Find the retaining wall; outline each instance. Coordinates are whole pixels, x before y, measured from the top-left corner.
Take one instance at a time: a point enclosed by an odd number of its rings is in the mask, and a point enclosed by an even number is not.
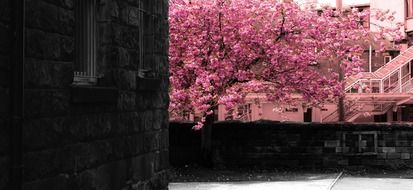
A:
[[[409,124],[359,124],[343,123],[331,124],[309,123],[283,123],[260,121],[258,122],[245,123],[239,122],[220,122],[213,125],[211,138],[212,142],[211,150],[212,154],[210,158],[215,167],[239,167],[280,168],[343,168],[356,166],[386,168],[405,168],[413,166],[413,126]],[[171,134],[171,139],[175,138],[175,134]],[[177,127],[177,124],[171,126]]]

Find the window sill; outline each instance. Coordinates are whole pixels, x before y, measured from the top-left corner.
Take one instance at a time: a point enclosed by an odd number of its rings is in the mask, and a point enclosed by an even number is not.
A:
[[[86,85],[72,85],[71,90],[71,99],[72,103],[78,104],[85,103],[106,103],[108,104],[117,103],[118,95],[118,89],[113,87],[102,87]]]

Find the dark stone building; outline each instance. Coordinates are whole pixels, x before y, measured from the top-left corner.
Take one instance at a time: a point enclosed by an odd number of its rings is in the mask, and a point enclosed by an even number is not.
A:
[[[24,189],[61,189],[135,189],[140,190],[167,189],[167,170],[169,166],[168,139],[168,43],[168,0],[25,0],[25,5],[20,7],[11,5],[18,0],[1,0],[0,5],[0,190],[10,189],[20,181],[18,172],[9,172],[18,170],[22,171],[21,179]],[[14,35],[16,29],[25,30],[22,36],[24,43],[24,67],[24,82],[16,81],[16,66],[21,58],[15,53],[19,46]],[[25,14],[25,27],[13,27],[19,7]],[[15,121],[19,108],[23,108],[20,115],[24,115],[22,125]],[[20,101],[17,95],[21,86],[23,96]],[[16,127],[21,127],[21,133],[16,133]],[[21,163],[15,159],[21,157]]]

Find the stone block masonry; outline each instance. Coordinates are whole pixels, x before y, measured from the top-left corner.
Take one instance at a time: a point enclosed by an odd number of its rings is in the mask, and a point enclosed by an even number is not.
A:
[[[312,168],[316,169],[325,168],[344,168],[357,166],[394,169],[413,167],[413,146],[411,142],[413,138],[413,125],[409,124],[352,124],[348,123],[342,124],[328,124],[314,123],[310,124],[294,123],[281,123],[260,121],[247,123],[233,122],[220,122],[213,125],[212,132],[212,156],[209,158],[215,167],[224,167],[233,168],[244,167],[261,168]],[[184,123],[171,123],[171,135],[170,139],[171,145],[171,155],[181,155],[180,160],[186,160],[190,165],[191,156],[199,154],[200,150],[193,141],[198,135],[196,131],[190,131],[190,124]],[[177,165],[176,158],[171,157],[171,162]],[[184,133],[186,138],[180,137]],[[182,154],[185,150],[187,154]]]
[[[413,147],[410,143],[413,132],[413,126],[409,124],[329,124],[269,123],[262,123],[258,122],[248,123],[218,123],[214,125],[212,132],[213,151],[215,154],[212,159],[215,165],[223,165],[229,167],[238,167],[242,166],[251,167],[256,167],[259,162],[259,167],[314,168],[340,168],[352,166],[358,166],[388,168],[394,168],[409,167],[413,166],[413,161],[410,156],[413,152]],[[269,149],[266,147],[279,147],[276,149]],[[291,160],[296,160],[299,164],[294,164]],[[294,138],[293,144],[289,141]]]
[[[9,92],[10,88],[9,80],[10,66],[10,56],[9,58],[10,48],[11,44],[9,38],[10,31],[9,16],[9,10],[0,7],[0,15],[5,15],[0,17],[0,80],[0,189],[7,189],[6,185],[9,179],[8,174],[8,164],[9,166],[8,157],[8,151],[9,139],[7,130],[8,122],[10,96]],[[10,6],[8,2],[3,4],[6,6]]]
[[[164,0],[99,0],[97,6],[97,56],[99,80],[96,86],[72,86],[73,79],[75,50],[75,31],[74,0],[26,0],[26,38],[25,87],[25,122],[23,127],[24,171],[23,187],[27,190],[54,189],[112,189],[157,190],[167,189],[169,160],[168,84],[168,29],[167,18],[168,2]],[[8,0],[0,2],[0,186],[0,190],[7,189],[8,177],[8,142],[7,131],[9,88],[10,83],[8,75],[10,67],[9,17]],[[151,78],[138,78],[137,73],[140,68],[150,69],[152,73]],[[136,16],[141,8],[144,14],[142,23]],[[138,38],[141,27],[144,32],[144,39]],[[145,86],[147,81],[153,81],[150,87]],[[144,56],[138,56],[141,50]]]

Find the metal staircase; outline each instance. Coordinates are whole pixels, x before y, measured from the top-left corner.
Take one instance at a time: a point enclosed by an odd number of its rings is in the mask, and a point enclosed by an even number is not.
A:
[[[353,121],[363,115],[378,115],[386,113],[391,109],[413,100],[413,76],[412,71],[413,61],[413,47],[410,47],[392,60],[374,72],[363,72],[356,76],[351,76],[346,79],[346,100],[353,103],[345,104],[345,120],[349,122]],[[338,121],[338,110],[336,110],[323,118],[323,122],[331,122]]]
[[[386,64],[377,70],[373,72],[362,72],[359,77],[352,76],[346,79],[346,93],[366,93],[362,88],[358,88],[358,86],[370,87],[373,88],[373,93],[394,93],[397,88],[399,92],[403,92],[400,87],[411,82],[411,61],[413,58],[413,46],[406,50]]]
[[[353,101],[354,102],[346,103],[344,107],[345,107],[345,117],[346,121],[354,115],[356,111],[355,111],[357,108],[357,103]],[[335,111],[323,118],[323,122],[333,122],[338,120],[339,116],[338,109],[335,110]]]

